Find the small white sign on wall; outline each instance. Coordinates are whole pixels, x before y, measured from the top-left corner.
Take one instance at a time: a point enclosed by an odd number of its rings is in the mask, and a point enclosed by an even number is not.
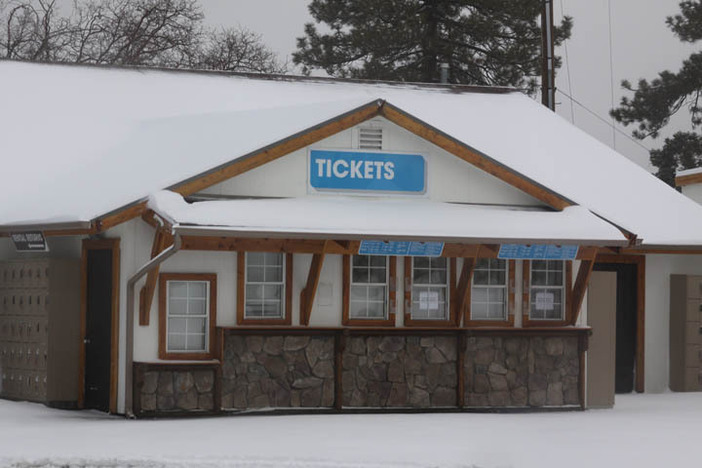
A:
[[[548,292],[537,292],[535,296],[535,306],[536,310],[547,311],[554,310],[554,306],[555,298],[554,293]]]
[[[436,291],[421,291],[419,296],[419,300],[420,310],[438,310],[439,306],[439,293]]]

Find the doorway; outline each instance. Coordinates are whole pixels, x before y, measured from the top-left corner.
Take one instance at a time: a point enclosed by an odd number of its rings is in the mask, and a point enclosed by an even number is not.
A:
[[[118,322],[119,266],[119,239],[114,239],[84,240],[82,251],[82,312],[81,335],[82,339],[80,397],[81,407],[88,409],[95,409],[106,412],[116,412],[116,385]]]
[[[645,265],[643,256],[599,256],[592,271],[611,272],[616,273],[616,316],[615,347],[615,393],[643,392],[644,383],[643,370],[644,304],[643,304],[645,281]]]

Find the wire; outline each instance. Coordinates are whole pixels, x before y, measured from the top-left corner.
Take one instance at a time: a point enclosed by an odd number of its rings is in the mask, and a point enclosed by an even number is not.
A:
[[[568,89],[569,94],[573,94],[572,84],[571,77],[569,56],[568,49],[568,39],[565,39],[563,42],[564,51],[565,55],[566,73],[567,77]],[[575,125],[575,116],[573,104],[571,101],[570,109],[571,119],[571,123]],[[565,16],[563,2],[563,0],[560,0],[561,16],[562,20]]]
[[[652,151],[640,142],[629,135],[625,132],[619,129],[614,125],[613,120],[609,120],[599,115],[571,96],[564,92],[559,89],[555,90],[560,93],[567,98],[571,100],[571,103],[575,103],[580,107],[605,124],[612,127],[613,131],[622,135],[632,142],[649,152]]]
[[[609,40],[609,51],[610,73],[610,80],[611,102],[611,108],[615,108],[614,101],[614,85],[613,62],[613,49],[612,26],[612,4],[611,0],[608,0],[608,18]],[[614,119],[612,117],[612,130],[613,147],[616,151],[616,135],[614,123]]]

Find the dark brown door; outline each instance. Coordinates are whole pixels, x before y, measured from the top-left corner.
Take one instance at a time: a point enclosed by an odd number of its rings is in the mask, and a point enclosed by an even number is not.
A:
[[[616,393],[629,393],[634,390],[635,378],[636,356],[637,314],[637,265],[630,263],[597,263],[594,268],[595,271],[607,271],[616,272],[617,277],[616,298],[616,352],[615,389]]]
[[[113,299],[113,253],[111,249],[88,249],[87,254],[87,287],[84,346],[85,350],[84,399],[84,407],[108,412],[110,408],[112,316]]]

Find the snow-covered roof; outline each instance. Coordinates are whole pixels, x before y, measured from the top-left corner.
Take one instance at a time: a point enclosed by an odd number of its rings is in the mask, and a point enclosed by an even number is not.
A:
[[[522,241],[538,243],[605,245],[626,245],[627,240],[618,229],[579,206],[572,206],[560,211],[518,208],[491,207],[436,202],[420,199],[380,199],[341,197],[309,197],[278,199],[250,199],[205,201],[189,204],[178,194],[168,191],[163,191],[150,196],[149,207],[172,223],[175,232],[195,231],[201,235],[239,234],[290,237],[332,237],[343,240],[366,238],[421,240],[437,240],[459,242],[517,242]]]
[[[339,82],[324,80],[278,80],[211,74],[53,65],[0,61],[0,155],[3,159],[3,192],[13,199],[0,204],[0,225],[89,221],[132,202],[321,123],[373,101],[381,99],[613,223],[637,235],[646,245],[702,245],[702,207],[676,192],[632,162],[518,92],[488,93],[437,87]]]

